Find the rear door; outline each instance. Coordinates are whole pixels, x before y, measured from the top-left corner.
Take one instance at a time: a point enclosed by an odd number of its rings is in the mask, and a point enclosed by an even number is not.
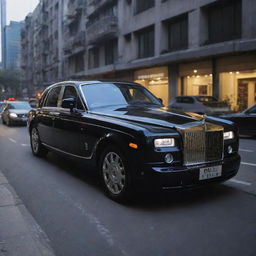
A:
[[[54,122],[56,118],[59,114],[59,110],[58,106],[62,89],[62,88],[61,84],[50,89],[41,108],[39,109],[38,116],[38,129],[40,136],[42,142],[45,143],[50,146],[55,147],[57,146],[56,141],[56,131],[54,127]]]

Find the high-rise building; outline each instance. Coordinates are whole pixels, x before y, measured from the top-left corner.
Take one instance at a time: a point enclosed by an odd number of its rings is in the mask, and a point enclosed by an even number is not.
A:
[[[22,67],[24,75],[24,86],[30,85],[34,87],[39,86],[44,87],[49,84],[63,80],[76,79],[113,79],[134,81],[143,85],[161,99],[168,106],[174,96],[200,95],[213,96],[230,104],[233,110],[242,110],[256,103],[256,25],[255,21],[256,5],[256,0],[184,0],[180,1],[164,0],[41,0],[37,8],[26,21],[26,26],[22,34]]]
[[[4,28],[6,25],[6,0],[0,0],[0,36],[1,40],[0,38],[1,48],[0,55],[1,57],[0,58],[2,63],[3,56],[4,52],[3,54],[4,37],[4,35],[3,30],[4,32]]]
[[[4,42],[3,46],[4,50],[3,59],[3,68],[6,69],[19,69],[20,67],[20,58],[21,42],[21,38],[20,33],[21,35],[21,30],[24,24],[23,22],[18,22],[12,21],[11,20],[10,25],[5,26],[3,36],[4,34]]]

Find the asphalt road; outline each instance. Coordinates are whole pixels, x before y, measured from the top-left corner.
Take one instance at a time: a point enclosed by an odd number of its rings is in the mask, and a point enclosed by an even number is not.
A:
[[[226,183],[194,191],[175,193],[163,193],[155,196],[148,194],[141,196],[134,202],[128,205],[121,205],[114,202],[105,197],[98,182],[97,178],[89,168],[82,164],[75,162],[53,153],[48,154],[46,159],[35,158],[30,151],[28,132],[26,127],[7,127],[0,124],[0,168],[16,191],[29,211],[50,239],[53,248],[57,256],[116,256],[139,256],[144,255],[151,256],[181,256],[185,255],[208,256],[230,256],[252,256],[256,255],[256,140],[250,139],[240,139],[240,151],[242,158],[242,164],[238,175]]]

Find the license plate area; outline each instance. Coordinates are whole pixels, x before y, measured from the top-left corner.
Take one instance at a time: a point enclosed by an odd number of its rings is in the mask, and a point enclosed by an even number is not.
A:
[[[222,165],[217,165],[219,166],[212,166],[208,167],[200,168],[199,173],[199,180],[203,180],[210,179],[214,178],[219,177],[222,175]]]

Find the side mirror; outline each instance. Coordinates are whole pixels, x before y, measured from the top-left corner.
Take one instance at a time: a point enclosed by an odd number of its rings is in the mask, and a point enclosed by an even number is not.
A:
[[[62,106],[63,108],[67,108],[70,109],[71,112],[73,112],[73,110],[75,107],[76,103],[76,99],[71,97],[72,98],[67,98],[62,100]]]
[[[163,100],[160,98],[157,99],[162,103],[160,104],[163,104]]]

